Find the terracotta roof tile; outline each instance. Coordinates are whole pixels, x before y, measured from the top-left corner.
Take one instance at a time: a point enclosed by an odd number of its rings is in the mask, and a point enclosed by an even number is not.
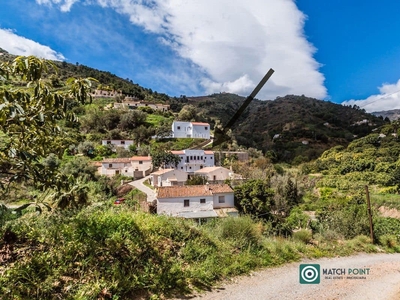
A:
[[[178,151],[173,150],[172,152],[171,150],[171,153],[177,155],[182,155],[186,153],[182,150],[178,150]]]
[[[209,126],[209,123],[197,122],[191,122],[192,125],[207,126]]]
[[[152,160],[150,156],[134,156],[130,158],[132,161],[150,161]]]
[[[101,160],[101,163],[130,163],[131,159],[132,158],[104,158],[102,162]]]
[[[208,185],[195,185],[179,186],[159,187],[157,191],[157,198],[176,198],[182,197],[205,196],[209,196],[218,193],[233,193],[233,190],[226,184],[212,184]]]

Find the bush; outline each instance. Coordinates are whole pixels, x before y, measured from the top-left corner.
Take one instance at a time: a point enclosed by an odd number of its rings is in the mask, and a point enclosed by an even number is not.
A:
[[[292,237],[295,241],[299,241],[304,243],[307,244],[311,242],[312,238],[312,230],[302,229],[294,232],[293,231]]]
[[[397,241],[400,241],[400,221],[399,219],[391,218],[378,217],[374,219],[374,230],[375,238],[379,241],[382,236],[391,235],[396,236]]]
[[[251,245],[257,245],[262,237],[263,226],[259,223],[255,223],[248,215],[244,217],[230,217],[219,220],[217,220],[215,230],[216,235],[221,238],[230,240],[236,247],[241,248]]]
[[[389,234],[385,234],[381,236],[380,236],[378,240],[380,245],[390,248],[395,248],[398,244],[398,240],[396,236],[397,235]]]

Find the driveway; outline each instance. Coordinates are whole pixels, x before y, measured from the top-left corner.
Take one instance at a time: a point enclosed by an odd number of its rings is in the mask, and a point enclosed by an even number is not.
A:
[[[147,202],[151,202],[156,199],[156,195],[155,190],[152,189],[144,185],[144,181],[148,180],[151,177],[149,176],[144,177],[144,178],[129,182],[129,184],[138,189],[147,195]]]

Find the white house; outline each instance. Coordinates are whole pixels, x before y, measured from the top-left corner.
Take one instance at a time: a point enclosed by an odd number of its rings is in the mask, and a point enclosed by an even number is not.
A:
[[[188,174],[184,171],[183,170],[168,168],[170,169],[161,169],[157,171],[150,174],[150,177],[151,185],[155,187],[167,186],[171,186],[184,185],[188,178]]]
[[[223,183],[225,180],[230,179],[233,177],[233,172],[230,170],[226,168],[218,166],[214,166],[210,167],[206,167],[198,170],[193,173],[196,175],[203,176],[208,182],[219,183]]]
[[[233,215],[237,215],[237,211],[234,207],[234,193],[231,187],[225,184],[208,184],[206,185],[178,186],[164,187],[159,187],[156,194],[157,202],[157,213],[186,218],[195,219],[203,219],[216,217],[229,214]]]
[[[197,138],[210,139],[210,124],[206,123],[198,122],[190,122],[178,121],[174,121],[172,125],[172,130],[174,139],[175,138]]]
[[[184,171],[188,173],[192,173],[196,171],[205,167],[211,167],[215,165],[214,152],[212,151],[199,150],[185,149],[186,150],[175,151],[171,151],[173,154],[178,155],[181,159],[179,163],[176,167],[176,169]],[[167,166],[170,168],[175,168],[175,166]]]
[[[129,149],[129,146],[134,144],[134,141],[132,140],[115,140],[109,139],[111,140],[102,140],[102,144],[103,146],[110,145],[114,145],[116,147],[124,147],[125,149]]]
[[[101,175],[110,176],[119,175],[119,174],[136,178],[141,178],[146,176],[150,174],[152,170],[152,162],[151,157],[147,156],[135,156],[128,158],[106,158],[101,161],[101,167],[99,168],[99,172]]]

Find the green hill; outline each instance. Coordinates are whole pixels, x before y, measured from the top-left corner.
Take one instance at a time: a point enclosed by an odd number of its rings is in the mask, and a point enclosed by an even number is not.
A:
[[[348,107],[304,96],[287,95],[273,100],[262,101],[257,99],[253,100],[248,108],[233,126],[233,138],[239,146],[256,148],[266,153],[277,161],[299,163],[312,160],[316,158],[327,149],[339,145],[345,146],[354,139],[371,133],[373,129],[385,124],[383,118],[369,114],[357,107]],[[169,103],[173,112],[178,113],[184,105],[190,104],[196,108],[196,120],[210,122],[212,129],[218,119],[223,125],[228,122],[246,98],[234,94],[224,93],[198,97],[173,97],[142,87],[128,79],[123,79],[109,72],[102,71],[82,65],[56,61],[55,64],[58,68],[58,74],[51,73],[47,78],[58,89],[62,89],[67,78],[72,77],[92,77],[99,81],[95,84],[95,88],[99,86],[110,89],[121,90],[124,94],[150,101]],[[0,61],[11,60],[16,57],[1,49]]]
[[[346,145],[356,138],[364,136],[372,132],[372,130],[384,124],[383,118],[372,115],[356,107],[348,107],[303,96],[288,95],[284,97],[279,97],[273,101],[269,100],[265,101],[253,100],[249,107],[233,126],[233,135],[239,145],[256,148],[266,153],[270,151],[277,160],[301,162],[316,158],[324,151],[336,145]],[[225,125],[243,102],[245,98],[235,95],[223,93],[224,94],[216,94],[206,97],[194,97],[188,98],[188,103],[194,105],[199,111],[197,116],[213,124],[219,119]]]

